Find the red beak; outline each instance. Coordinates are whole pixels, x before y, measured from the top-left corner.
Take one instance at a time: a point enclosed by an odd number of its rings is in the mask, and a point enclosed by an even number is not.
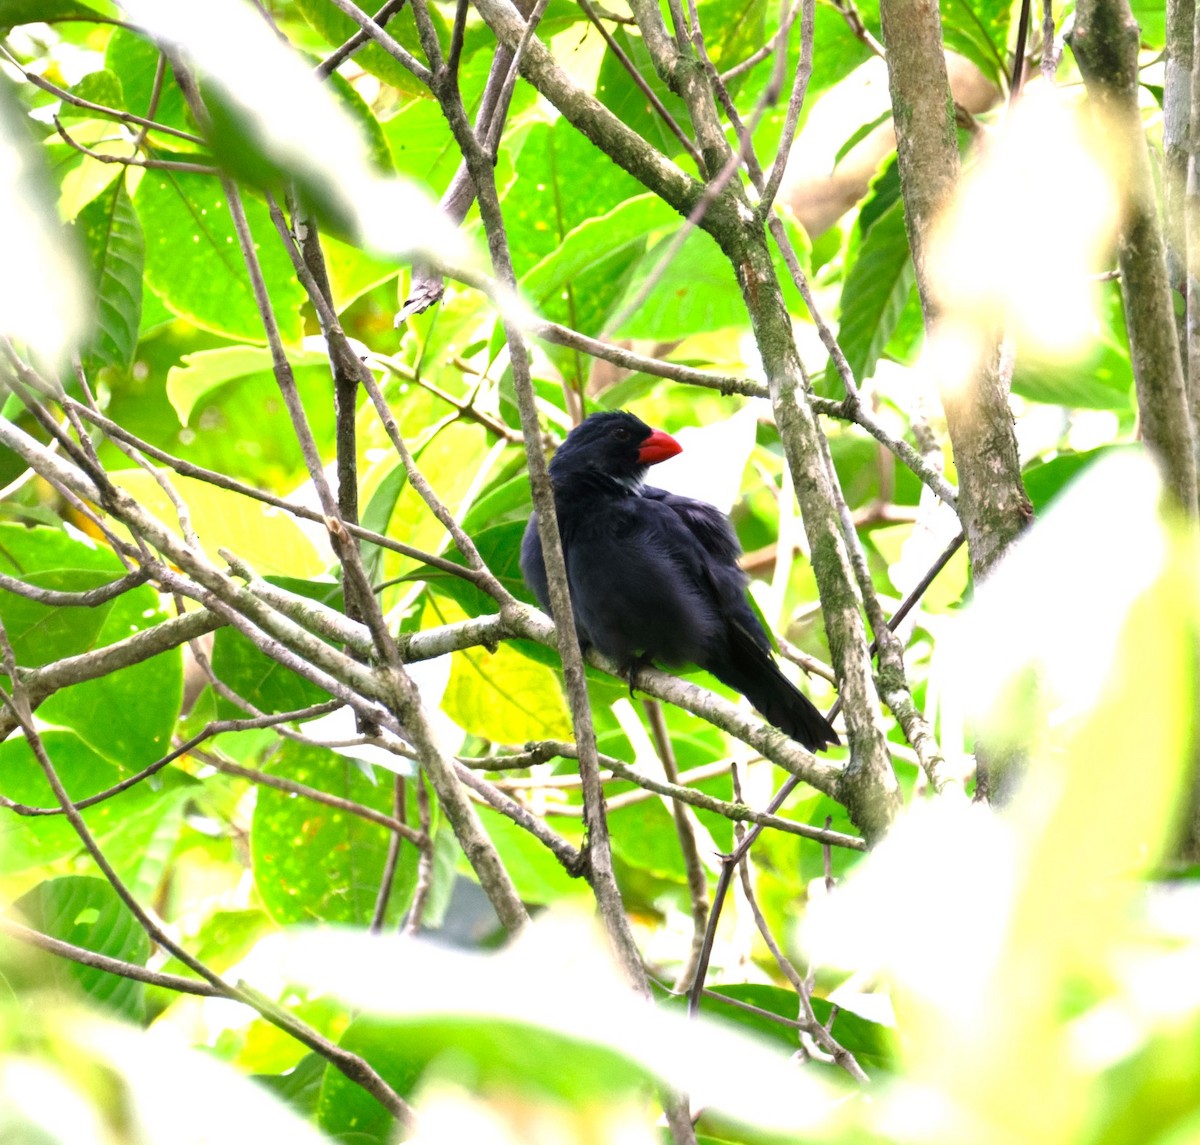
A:
[[[655,430],[642,444],[639,450],[638,457],[640,462],[648,465],[663,461],[682,452],[682,447],[673,437],[661,430]]]

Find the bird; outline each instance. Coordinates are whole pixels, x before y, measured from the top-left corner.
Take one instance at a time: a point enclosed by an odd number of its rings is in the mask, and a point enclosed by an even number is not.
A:
[[[572,429],[555,453],[549,467],[577,635],[585,652],[590,646],[617,663],[631,681],[637,668],[655,661],[673,667],[693,662],[745,697],[773,725],[812,752],[841,743],[831,724],[782,672],[773,658],[771,641],[746,596],[748,577],[737,564],[741,549],[729,518],[713,505],[645,484],[648,468],[683,451],[677,440],[625,410],[593,413]],[[545,612],[550,613],[548,581],[535,509],[522,536],[520,563],[525,582]]]

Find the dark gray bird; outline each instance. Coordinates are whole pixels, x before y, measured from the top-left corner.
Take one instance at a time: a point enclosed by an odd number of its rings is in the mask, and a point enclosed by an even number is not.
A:
[[[626,411],[593,414],[571,432],[551,460],[550,469],[577,632],[582,647],[593,646],[628,671],[642,663],[697,664],[748,699],[771,723],[811,751],[841,742],[829,722],[782,673],[773,658],[770,640],[746,598],[747,577],[736,563],[741,551],[729,519],[712,505],[643,484],[648,466],[682,452],[674,437],[652,428]],[[550,612],[547,576],[534,512],[523,536],[520,568],[544,611]]]

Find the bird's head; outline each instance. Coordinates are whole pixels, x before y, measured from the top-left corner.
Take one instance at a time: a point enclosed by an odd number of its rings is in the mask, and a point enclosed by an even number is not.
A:
[[[653,430],[637,417],[625,411],[594,413],[572,430],[554,455],[550,465],[552,479],[559,481],[582,475],[601,475],[629,487],[639,486],[649,465],[665,460],[681,452],[682,448],[674,438],[660,430]]]

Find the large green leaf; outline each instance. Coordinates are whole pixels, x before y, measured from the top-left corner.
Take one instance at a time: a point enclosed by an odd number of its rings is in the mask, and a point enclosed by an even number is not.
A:
[[[40,717],[76,731],[84,740],[118,764],[136,768],[152,761],[166,750],[182,696],[182,661],[177,649],[62,690],[48,698],[39,709]],[[0,612],[19,665],[31,667],[95,650],[153,626],[165,619],[156,593],[148,586],[140,586],[96,607],[46,605],[11,592],[0,591]],[[31,529],[0,525],[0,569],[39,587],[76,592],[91,589],[121,576],[126,571],[110,552],[51,529]]]
[[[428,91],[403,64],[373,40],[369,40],[354,53],[355,63],[410,96],[428,97]],[[327,0],[297,0],[296,6],[311,26],[333,47],[339,46],[361,30],[357,23]],[[415,21],[408,6],[386,23],[386,31],[420,61],[424,61]],[[444,21],[435,8],[431,13],[436,22],[444,28]]]
[[[551,904],[566,899],[585,897],[590,893],[585,880],[572,877],[549,851],[528,832],[497,812],[481,805],[477,812],[523,902]],[[552,826],[562,834],[566,833],[566,820],[557,820]],[[471,874],[463,859],[462,868],[464,873]]]
[[[323,1073],[317,1110],[318,1125],[337,1140],[365,1144],[387,1145],[395,1139],[395,1121],[391,1114],[359,1085],[351,1081],[340,1071],[327,1065]],[[369,1014],[355,1019],[345,1031],[339,1041],[341,1048],[366,1059],[387,1083],[403,1097],[412,1097],[427,1060],[425,1056],[408,1050],[409,1039],[403,1023]]]
[[[150,954],[150,939],[131,911],[107,882],[93,877],[67,876],[38,884],[13,904],[34,929],[75,946],[143,967]],[[94,1003],[136,1024],[145,1020],[145,986],[141,982],[61,958],[41,958],[40,967],[60,985],[73,984]]]
[[[148,239],[146,246],[146,281],[171,311],[200,327],[237,340],[261,343],[267,341],[229,211],[220,183],[214,177],[181,171],[153,170],[142,179],[135,197],[137,212]],[[242,196],[274,314],[286,342],[297,343],[303,330],[299,312],[305,297],[263,202],[248,191]]]
[[[58,529],[28,529],[13,525],[0,525],[0,570],[40,588],[74,592],[90,590],[123,575],[124,569],[110,552],[73,540]],[[111,601],[92,608],[68,608],[46,605],[0,589],[0,613],[18,665],[33,667],[94,648],[107,615],[113,606]]]
[[[279,923],[337,922],[365,926],[371,921],[386,862],[390,832],[384,827],[343,810],[263,786],[257,793],[251,835],[251,853],[257,888],[266,908]],[[266,767],[269,772],[389,814],[394,814],[393,775],[382,771],[372,782],[358,762],[324,749],[286,742]],[[387,914],[388,923],[395,924],[404,916],[415,883],[418,854],[413,844],[403,841]],[[415,815],[415,797],[410,789],[407,803]]]
[[[8,27],[23,24],[40,22],[51,23],[64,20],[95,20],[101,15],[98,10],[73,0],[0,0],[0,26]]]
[[[329,698],[325,691],[282,665],[258,649],[248,637],[231,628],[222,628],[215,634],[212,661],[214,673],[239,696],[264,712],[292,711],[323,702]],[[269,577],[270,581],[292,592],[307,596],[333,608],[341,609],[341,585],[327,581],[304,581],[293,578]],[[235,709],[222,700],[222,708],[231,717]]]
[[[651,236],[676,228],[679,216],[658,197],[649,194],[630,199],[602,216],[585,220],[565,235],[555,249],[521,278],[519,285],[526,298],[546,318],[569,323],[585,332],[598,332],[599,325],[616,296],[623,274],[641,254]],[[573,299],[566,296],[568,286],[574,290]],[[711,244],[706,235],[698,237]],[[588,288],[596,288],[598,294],[591,293]]]
[[[144,781],[81,812],[97,843],[106,851],[127,839],[145,839],[162,819],[176,811],[180,788],[189,784],[178,772],[166,771],[157,782],[161,791]],[[0,818],[0,874],[26,871],[80,852],[83,845],[65,816],[25,817],[5,810]],[[70,731],[47,731],[42,736],[43,744],[68,795],[76,802],[106,790],[132,775],[134,768],[119,766],[90,748],[83,740]],[[5,797],[31,807],[52,808],[59,805],[38,761],[24,739],[11,738],[0,745],[0,769]],[[120,868],[121,875],[139,876],[133,864]]]
[[[904,310],[915,280],[901,202],[897,201],[880,215],[863,240],[842,290],[838,340],[856,380],[860,382],[870,377]],[[829,374],[830,384],[839,385],[831,364]]]
[[[997,85],[1003,85],[1007,81],[1008,55],[1006,48],[1010,11],[1014,7],[1006,0],[948,0],[941,8],[943,36],[946,47],[961,54],[976,64],[984,75]]]
[[[92,264],[97,311],[95,327],[88,356],[88,365],[113,365],[128,369],[136,349],[142,309],[142,278],[144,266],[144,238],[135,212],[122,180],[118,179],[109,192],[95,199],[80,211],[76,218]]]
[[[185,354],[180,364],[171,368],[167,375],[166,393],[184,426],[189,424],[194,407],[229,382],[253,376],[262,381],[266,375],[273,382],[271,351],[265,347],[237,345]],[[311,350],[289,352],[288,359],[294,369],[310,366],[324,366],[328,378],[328,358],[323,352]]]
[[[156,122],[196,134],[197,127],[186,106],[186,102],[170,67],[165,68],[160,79],[159,70],[162,57],[158,47],[143,35],[123,26],[117,26],[109,37],[105,53],[106,68],[120,78],[125,109],[142,116],[152,115]],[[169,143],[175,148],[192,146],[172,135]],[[161,146],[165,139],[161,136],[156,136]]]
[[[43,703],[39,713],[43,718],[74,730],[92,747],[123,767],[138,768],[153,761],[169,751],[171,733],[180,709],[183,687],[182,652],[176,647],[146,660],[74,685],[57,692]],[[155,592],[147,585],[114,599],[97,634],[97,648],[151,628],[165,619]]]
[[[519,277],[543,259],[553,254],[573,230],[589,219],[605,216],[645,191],[636,180],[599,151],[566,120],[561,117],[552,123],[537,121],[518,133],[520,175],[507,190],[504,201],[506,226],[512,257]],[[672,212],[662,217],[672,223],[678,218]],[[614,225],[620,228],[620,215]],[[620,229],[613,237],[619,241]]]

